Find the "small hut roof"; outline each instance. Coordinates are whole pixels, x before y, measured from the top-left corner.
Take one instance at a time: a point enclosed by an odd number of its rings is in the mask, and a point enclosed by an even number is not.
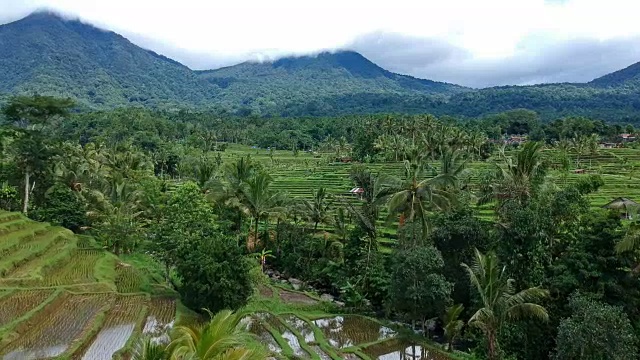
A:
[[[625,210],[631,208],[635,208],[640,207],[640,204],[637,203],[627,198],[620,197],[613,200],[607,204],[602,207],[604,208],[620,210]]]

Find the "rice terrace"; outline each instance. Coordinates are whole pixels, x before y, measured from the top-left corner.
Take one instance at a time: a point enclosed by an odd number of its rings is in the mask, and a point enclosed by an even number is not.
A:
[[[640,2],[569,0],[350,1],[328,2],[267,0],[165,1],[0,0],[0,360],[640,360],[640,65],[638,51]]]
[[[0,352],[4,359],[129,359],[137,338],[147,336],[161,341],[167,337],[179,314],[176,314],[178,299],[159,283],[153,283],[148,274],[122,262],[118,257],[104,250],[90,237],[75,235],[67,229],[29,220],[19,213],[0,212],[0,224],[3,273],[0,282]],[[394,358],[394,354],[407,351],[418,358],[439,359],[437,350],[431,350],[433,357],[428,357],[429,351],[404,340],[396,342],[396,333],[373,319],[354,315],[332,315],[324,310],[333,308],[315,295],[268,286],[256,293],[256,301],[245,312],[250,329],[276,358],[335,359],[372,359],[384,354]],[[183,309],[185,321],[198,321],[191,312]],[[251,307],[266,309],[273,308],[273,312],[252,311]]]

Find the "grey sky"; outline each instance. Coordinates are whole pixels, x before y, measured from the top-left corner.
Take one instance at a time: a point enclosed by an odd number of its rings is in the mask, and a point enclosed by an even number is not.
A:
[[[194,69],[205,69],[234,64],[242,61],[272,59],[287,55],[315,53],[322,50],[353,49],[389,70],[418,77],[477,87],[512,84],[528,84],[545,82],[586,81],[640,61],[640,30],[635,16],[640,12],[640,2],[633,0],[487,0],[479,2],[474,0],[401,0],[387,1],[365,0],[332,0],[314,1],[282,0],[183,0],[179,1],[135,0],[0,0],[0,24],[15,20],[34,10],[44,7],[61,11],[103,28],[118,32],[135,43],[177,60]]]

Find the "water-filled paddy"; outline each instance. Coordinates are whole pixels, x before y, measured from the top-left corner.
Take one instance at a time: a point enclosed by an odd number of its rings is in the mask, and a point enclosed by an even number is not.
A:
[[[365,347],[362,351],[372,359],[385,360],[450,360],[450,358],[443,354],[422,346],[403,341],[393,339],[391,340]]]
[[[336,348],[343,348],[370,343],[393,337],[395,332],[375,321],[365,317],[349,315],[339,316],[331,318],[318,319],[313,322],[323,333],[330,345]]]

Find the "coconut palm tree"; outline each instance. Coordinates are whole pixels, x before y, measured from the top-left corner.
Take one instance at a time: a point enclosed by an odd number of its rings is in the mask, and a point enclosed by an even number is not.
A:
[[[541,155],[542,144],[535,142],[528,142],[516,153],[515,157],[509,157],[504,154],[504,151],[501,152],[502,164],[495,164],[496,168],[496,178],[494,183],[490,185],[491,197],[501,201],[511,199],[521,202],[527,201],[543,181],[546,173],[546,165]]]
[[[451,199],[451,193],[445,189],[450,186],[455,186],[456,182],[456,178],[452,172],[459,171],[456,167],[452,166],[445,168],[446,172],[439,174],[433,178],[425,179],[425,168],[426,162],[424,158],[417,153],[413,153],[410,160],[405,160],[405,175],[404,179],[396,180],[395,192],[391,197],[388,203],[389,213],[390,217],[399,214],[401,215],[400,225],[402,226],[405,221],[410,221],[419,220],[423,229],[423,234],[428,234],[427,214],[429,210],[438,209],[443,209],[449,206]]]
[[[314,223],[314,231],[317,231],[318,224],[328,222],[328,217],[331,207],[329,200],[329,196],[325,188],[321,187],[314,192],[311,200],[302,200],[302,208],[310,222]]]
[[[576,168],[580,167],[582,156],[590,152],[594,145],[593,144],[594,138],[590,136],[581,135],[572,139],[573,148],[576,153]],[[597,139],[596,142],[597,145]]]
[[[209,186],[212,186],[212,181],[217,171],[218,165],[214,162],[203,155],[200,160],[196,165],[194,170],[196,179],[199,186],[203,191],[207,190]]]
[[[246,181],[246,186],[241,187],[241,201],[244,207],[244,211],[252,217],[255,222],[254,229],[254,241],[258,243],[259,225],[260,220],[268,216],[270,213],[280,211],[284,201],[281,193],[273,191],[271,187],[272,179],[270,175],[264,172],[259,172]]]
[[[171,359],[180,360],[230,360],[234,359],[251,360],[264,360],[268,356],[262,348],[250,348],[246,346],[251,340],[252,336],[247,330],[247,324],[242,321],[243,315],[227,310],[216,313],[209,322],[202,326],[179,326],[175,328],[171,342],[168,347],[171,353]]]
[[[474,131],[469,135],[468,144],[471,151],[477,159],[481,159],[482,147],[488,140],[486,133],[481,131]]]
[[[139,342],[136,347],[132,355],[131,360],[170,360],[170,353],[167,348],[165,344],[154,342],[151,338],[146,338]]]
[[[449,351],[453,351],[453,343],[455,339],[460,333],[465,323],[461,320],[459,318],[464,308],[463,304],[457,304],[447,308],[446,313],[442,317],[445,338],[447,339],[447,348]]]
[[[213,202],[223,204],[238,211],[236,219],[235,227],[237,231],[241,231],[243,213],[245,209],[243,202],[243,190],[246,186],[247,181],[252,178],[258,169],[255,163],[251,160],[250,156],[243,156],[234,162],[226,164],[223,168],[223,174],[222,179],[210,178],[208,186],[212,191],[207,195]]]
[[[393,194],[393,190],[389,185],[390,179],[380,173],[374,174],[365,168],[360,166],[355,166],[351,172],[351,177],[357,186],[363,190],[361,195],[362,205],[359,209],[349,203],[345,203],[346,207],[366,232],[373,243],[377,237],[377,231],[376,222],[379,217],[379,208],[384,205],[391,194]]]
[[[447,179],[447,181],[443,181],[443,185],[451,187],[458,191],[461,186],[460,180],[464,179],[468,173],[467,165],[468,161],[463,158],[463,153],[459,151],[450,149],[447,149],[443,151],[440,161],[440,167],[436,172],[436,177],[441,176]]]
[[[536,318],[544,321],[548,321],[548,313],[544,307],[535,303],[548,296],[548,291],[537,287],[525,289],[516,293],[513,279],[508,278],[505,267],[501,267],[495,254],[491,252],[486,255],[475,249],[475,260],[470,266],[462,262],[463,268],[467,271],[472,287],[476,289],[482,305],[469,320],[469,325],[479,328],[487,338],[488,346],[488,356],[490,360],[498,359],[499,347],[498,341],[503,325],[510,321],[526,318]]]
[[[139,219],[143,213],[141,203],[141,197],[142,193],[132,185],[132,183],[124,179],[115,177],[110,179],[101,190],[95,189],[88,192],[86,197],[89,201],[90,209],[87,214],[89,217],[94,219],[94,226],[97,231],[97,237],[103,241],[105,245],[110,248],[114,253],[118,254],[123,250],[129,250],[135,246],[136,236],[142,228],[142,224]]]

